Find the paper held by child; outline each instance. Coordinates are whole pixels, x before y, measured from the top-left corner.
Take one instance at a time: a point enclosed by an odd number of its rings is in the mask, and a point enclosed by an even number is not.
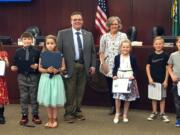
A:
[[[180,82],[179,80],[177,86],[178,94],[180,97]]]
[[[5,66],[5,61],[1,60],[0,61],[0,76],[4,76],[5,74],[5,70],[6,64]]]
[[[148,97],[149,99],[160,100],[162,99],[162,89],[163,91],[162,84],[160,83],[155,83],[153,84],[149,84],[148,87]]]
[[[129,83],[129,79],[115,79],[117,80],[113,80],[113,85],[112,92],[115,93],[130,93],[131,92],[129,88],[128,90]]]

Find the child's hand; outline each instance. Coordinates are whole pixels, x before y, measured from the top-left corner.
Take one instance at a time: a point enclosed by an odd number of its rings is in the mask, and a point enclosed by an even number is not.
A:
[[[115,80],[119,78],[117,76],[113,76],[113,80]]]
[[[162,86],[166,89],[168,85],[168,84],[165,80],[162,84]]]
[[[60,71],[58,69],[54,68],[53,71],[54,74],[56,74]]]
[[[36,70],[38,68],[38,64],[36,63],[34,64],[33,64],[30,66],[31,68]]]
[[[17,66],[11,66],[11,71],[13,71],[13,72],[18,70]]]
[[[48,67],[47,70],[48,73],[53,73],[54,69],[52,66],[50,67]]]
[[[154,85],[154,83],[153,79],[150,79],[149,82],[149,84]]]

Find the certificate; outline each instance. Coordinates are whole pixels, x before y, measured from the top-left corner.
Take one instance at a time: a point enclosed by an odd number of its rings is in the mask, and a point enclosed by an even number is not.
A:
[[[60,52],[53,52],[45,51],[47,52],[42,52],[41,55],[41,63],[44,68],[47,68],[51,66],[57,69],[59,69],[61,67],[62,55]]]
[[[0,76],[4,76],[5,74],[5,70],[6,66],[5,61],[1,60],[0,61]]]
[[[129,82],[130,82],[129,79],[115,79],[117,80],[113,80],[113,84],[112,91],[114,93],[130,93],[131,92],[129,88],[128,90]]]
[[[180,81],[178,81],[177,88],[178,94],[180,97]]]
[[[162,92],[163,88],[162,90],[162,84],[160,83],[156,83],[152,84],[149,84],[148,87],[148,97],[149,99],[160,100],[162,99]]]

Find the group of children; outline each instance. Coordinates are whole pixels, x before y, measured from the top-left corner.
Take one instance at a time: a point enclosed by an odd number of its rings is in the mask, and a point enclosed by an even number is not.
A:
[[[13,71],[17,71],[18,73],[17,77],[19,90],[20,90],[20,100],[22,117],[20,121],[20,125],[26,125],[29,121],[28,117],[29,111],[28,113],[29,96],[32,109],[32,122],[36,124],[41,124],[42,122],[39,117],[38,112],[39,104],[47,107],[48,121],[45,125],[46,128],[55,128],[58,126],[57,117],[58,106],[64,106],[66,101],[64,87],[62,79],[60,75],[65,69],[64,59],[63,61],[62,55],[58,50],[56,44],[56,37],[52,35],[48,35],[45,40],[45,44],[43,48],[42,52],[32,46],[33,36],[29,33],[26,32],[21,35],[21,39],[23,43],[23,47],[17,49],[15,54],[13,58],[11,69]],[[4,113],[4,105],[8,103],[8,99],[7,88],[4,76],[0,76],[0,123],[3,124],[5,123]],[[44,67],[41,61],[41,57],[44,52],[56,53],[59,54],[59,62],[62,67],[56,68],[52,66],[48,67]],[[4,60],[8,67],[8,59],[7,52],[3,51],[1,47],[0,54],[0,60]],[[38,69],[41,74],[39,77]],[[48,75],[52,75],[51,77]]]
[[[47,107],[48,121],[45,125],[46,128],[54,128],[58,126],[57,117],[58,110],[58,106],[62,106],[66,103],[65,92],[63,82],[61,75],[65,69],[65,63],[62,54],[58,50],[56,44],[56,37],[52,35],[48,35],[45,40],[45,44],[43,48],[42,52],[35,48],[31,45],[33,41],[33,36],[29,33],[24,32],[21,36],[23,47],[17,49],[15,54],[11,68],[12,71],[17,71],[18,73],[17,79],[20,92],[20,100],[22,115],[20,122],[21,126],[27,124],[29,120],[28,117],[28,105],[29,101],[28,99],[30,96],[32,111],[32,121],[36,124],[41,124],[42,122],[39,117],[38,112],[38,104],[43,105]],[[146,67],[146,71],[149,83],[149,84],[153,84],[157,82],[161,83],[163,87],[162,98],[160,102],[160,111],[159,115],[157,111],[157,101],[152,99],[152,113],[147,119],[151,121],[158,117],[158,116],[165,122],[169,122],[170,121],[165,114],[165,104],[166,90],[168,83],[168,75],[172,77],[173,85],[172,92],[174,96],[174,101],[176,109],[176,126],[180,126],[180,97],[177,91],[177,84],[180,79],[180,35],[177,39],[176,44],[178,50],[170,55],[170,57],[163,51],[164,41],[162,37],[155,37],[153,44],[155,51],[148,57],[148,61]],[[113,79],[124,78],[129,78],[130,84],[127,88],[131,90],[131,92],[127,94],[121,93],[114,93],[113,97],[115,101],[116,112],[113,121],[116,125],[119,121],[120,113],[121,100],[125,101],[123,112],[123,122],[128,122],[128,113],[130,102],[135,100],[139,98],[139,94],[136,80],[137,72],[137,66],[136,59],[131,53],[131,42],[128,40],[123,40],[119,48],[120,53],[114,58]],[[4,111],[4,107],[8,102],[8,96],[6,82],[4,76],[0,76],[0,124],[5,124]],[[58,53],[62,56],[59,60],[61,66],[57,68],[52,67],[54,66],[46,67],[42,64],[42,56],[44,52]],[[7,67],[9,65],[7,52],[2,50],[2,45],[0,45],[0,60],[5,61]],[[42,74],[39,77],[38,71]]]
[[[163,49],[164,45],[164,39],[161,37],[155,37],[153,42],[154,52],[153,52],[149,55],[148,60],[146,66],[146,72],[148,79],[149,84],[153,85],[156,83],[160,83],[162,86],[162,98],[160,101],[160,112],[158,115],[157,108],[157,100],[152,100],[152,112],[148,118],[146,119],[150,121],[151,121],[159,117],[159,118],[165,122],[169,122],[171,120],[169,120],[167,115],[165,115],[165,104],[166,92],[168,84],[168,79],[169,73],[171,77],[173,82],[172,92],[174,96],[174,101],[176,109],[176,121],[175,125],[180,128],[180,95],[178,95],[178,89],[177,84],[179,80],[180,82],[180,36],[178,36],[176,41],[176,45],[178,50],[170,55],[170,58],[168,55]],[[139,98],[139,94],[137,85],[136,81],[137,71],[137,65],[135,57],[131,54],[131,42],[128,40],[123,40],[119,48],[119,54],[114,58],[113,79],[114,80],[119,78],[120,79],[127,78],[129,79],[129,83],[128,88],[132,91],[129,93],[115,93],[114,92],[113,97],[115,100],[115,104],[116,112],[113,121],[116,125],[119,121],[119,118],[121,113],[120,108],[122,99],[124,101],[123,118],[123,122],[128,122],[128,113],[130,102],[135,100]]]

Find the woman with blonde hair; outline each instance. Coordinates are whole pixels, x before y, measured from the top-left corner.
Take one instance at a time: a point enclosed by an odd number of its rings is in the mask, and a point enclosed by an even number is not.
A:
[[[115,109],[114,104],[115,104],[112,93],[112,71],[114,62],[114,58],[119,52],[119,46],[123,40],[127,39],[127,35],[119,30],[123,29],[122,28],[122,24],[120,18],[116,16],[112,16],[108,18],[107,22],[107,26],[109,30],[109,31],[102,36],[100,40],[100,51],[99,49],[100,57],[100,72],[102,72],[106,77],[107,82],[109,91],[110,99],[112,107],[112,111],[110,113],[111,115],[115,113]]]

